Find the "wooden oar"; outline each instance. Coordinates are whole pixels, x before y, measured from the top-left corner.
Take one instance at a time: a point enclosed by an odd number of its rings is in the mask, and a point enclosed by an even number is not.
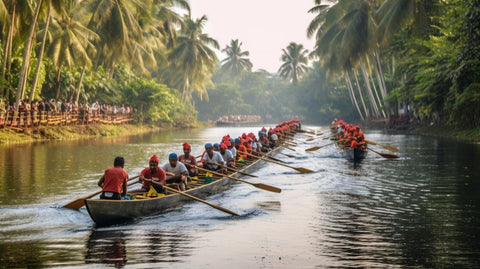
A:
[[[335,142],[334,142],[320,146],[317,146],[306,149],[305,151],[309,152],[311,151],[315,151],[321,148],[331,145],[335,144]]]
[[[103,191],[101,190],[100,190],[88,196],[83,197],[73,201],[63,206],[63,207],[73,209],[78,209],[85,205],[85,200],[90,198],[101,193]],[[141,175],[138,175],[128,179],[127,181],[130,181],[139,177]],[[135,183],[137,182],[133,182],[129,184],[127,185],[130,185]]]
[[[220,206],[216,205],[189,194],[181,191],[179,191],[173,188],[163,185],[162,187],[168,190],[179,194],[190,198],[195,200],[206,204],[214,208],[222,211],[235,216],[239,216],[238,214]]]
[[[367,149],[376,153],[385,158],[390,159],[399,158],[399,156],[391,154],[383,153],[381,153],[370,148],[367,148]]]
[[[399,150],[397,148],[386,145],[384,145],[371,141],[365,139],[365,142],[369,144],[380,146],[391,151],[394,151],[395,152]]]
[[[291,158],[295,158],[295,156],[287,154],[280,152],[276,152],[274,153],[284,155]]]
[[[207,163],[212,164],[223,167],[235,172],[245,175],[252,177],[258,177],[258,176],[244,172],[233,168],[228,166],[228,165],[226,166],[222,164],[214,162],[209,162]]]
[[[264,158],[265,157],[260,157],[253,155],[247,153],[247,155],[250,155],[254,157],[265,161],[270,162],[287,167],[293,169],[302,173],[310,173],[314,171],[301,167],[295,167],[279,162],[278,162]]]
[[[249,184],[255,187],[269,191],[278,193],[282,192],[280,191],[282,190],[276,187],[265,184],[259,183],[254,183],[235,177],[228,175],[227,175],[199,167],[195,166],[197,169],[202,171],[209,172],[216,175],[228,177],[235,180],[245,183]]]

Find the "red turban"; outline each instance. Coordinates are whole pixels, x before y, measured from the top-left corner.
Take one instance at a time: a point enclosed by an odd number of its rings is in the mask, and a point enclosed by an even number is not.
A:
[[[151,161],[158,163],[159,163],[159,160],[156,155],[154,155],[150,158],[150,162]]]
[[[227,145],[224,143],[223,142],[220,146],[221,149],[227,149]]]
[[[191,147],[186,141],[183,145],[183,149],[191,149]]]

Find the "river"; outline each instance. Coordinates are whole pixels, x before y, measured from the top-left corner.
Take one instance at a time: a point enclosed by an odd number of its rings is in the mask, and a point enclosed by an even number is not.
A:
[[[182,142],[190,142],[194,155],[201,154],[205,142],[217,142],[226,134],[237,136],[244,132],[258,132],[259,126],[169,131],[139,136],[72,141],[45,142],[32,145],[0,145],[0,268],[92,268],[114,267],[137,268],[407,268],[476,268],[480,262],[480,145],[424,136],[387,134],[380,131],[365,131],[368,140],[398,148],[399,152],[389,152],[378,146],[372,146],[376,151],[399,155],[399,159],[386,159],[371,151],[360,164],[353,164],[341,157],[333,145],[305,153],[306,148],[326,144],[329,140],[304,141],[310,136],[298,133],[295,138],[299,141],[294,151],[282,148],[275,156],[291,166],[307,168],[315,172],[306,174],[270,162],[258,163],[254,172],[259,178],[241,177],[248,181],[268,184],[281,188],[281,193],[268,192],[243,183],[236,183],[229,190],[207,197],[207,201],[241,214],[236,218],[199,202],[192,202],[161,215],[147,217],[132,223],[108,227],[96,227],[85,209],[75,210],[63,208],[64,204],[99,190],[96,184],[105,168],[112,166],[115,156],[123,156],[126,161],[125,168],[130,175],[136,175],[146,166],[151,155],[155,154],[165,163],[170,152],[181,153]],[[313,129],[322,129],[318,126],[306,126]]]

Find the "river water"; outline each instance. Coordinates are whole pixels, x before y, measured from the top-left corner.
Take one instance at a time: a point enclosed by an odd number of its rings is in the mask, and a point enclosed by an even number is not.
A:
[[[233,136],[252,131],[256,134],[260,127],[221,127],[195,130],[170,131],[133,137],[38,143],[34,145],[0,146],[0,268],[92,268],[115,267],[138,268],[403,268],[476,268],[480,262],[480,145],[413,135],[392,135],[377,131],[365,131],[368,140],[398,148],[398,152],[393,153],[377,146],[372,147],[379,152],[397,154],[399,159],[386,159],[371,151],[362,163],[354,165],[341,157],[334,146],[330,146],[311,152],[304,152],[307,148],[327,144],[328,140],[305,141],[309,136],[297,134],[298,143],[294,150],[282,149],[275,157],[287,162],[289,166],[309,168],[314,173],[302,174],[290,168],[267,162],[257,164],[253,172],[258,178],[241,177],[246,180],[272,185],[282,189],[281,194],[268,192],[243,183],[235,184],[227,191],[208,197],[207,201],[238,213],[239,217],[233,217],[199,202],[192,202],[161,215],[147,217],[132,223],[108,227],[96,227],[84,208],[77,210],[65,209],[61,205],[99,190],[96,184],[104,169],[111,166],[116,155],[125,156],[125,168],[132,177],[148,165],[148,158],[155,153],[165,163],[170,152],[181,153],[182,142],[189,141],[194,155],[201,154],[205,142],[215,142],[228,133]],[[323,128],[316,126],[306,126],[313,129]]]

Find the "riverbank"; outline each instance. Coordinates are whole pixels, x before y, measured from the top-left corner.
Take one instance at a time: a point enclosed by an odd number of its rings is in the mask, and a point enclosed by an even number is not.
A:
[[[120,125],[102,124],[93,124],[91,125],[54,126],[40,126],[37,132],[32,132],[29,128],[24,132],[18,132],[13,129],[0,129],[0,144],[16,144],[29,143],[41,141],[58,140],[71,140],[98,137],[115,137],[133,135],[148,133],[158,131],[166,130],[174,127],[167,125],[158,126],[142,124],[124,124]],[[206,127],[206,124],[199,122],[188,128],[197,128]]]
[[[403,124],[398,128],[389,126],[388,121],[382,120],[384,121],[367,121],[360,123],[366,129],[386,130],[388,133],[395,134],[409,134],[420,135],[445,138],[469,142],[480,142],[480,127],[475,128],[471,129],[461,129],[450,126],[440,125],[429,125],[431,126],[416,124]]]

